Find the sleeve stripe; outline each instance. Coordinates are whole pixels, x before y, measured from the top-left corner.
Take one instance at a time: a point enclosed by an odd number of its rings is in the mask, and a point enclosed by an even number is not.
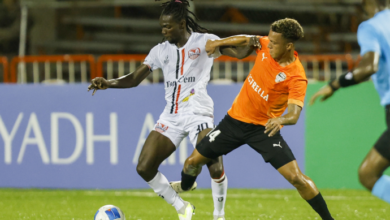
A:
[[[304,107],[304,103],[302,101],[294,99],[289,99],[288,102],[288,104],[295,104],[303,108]]]

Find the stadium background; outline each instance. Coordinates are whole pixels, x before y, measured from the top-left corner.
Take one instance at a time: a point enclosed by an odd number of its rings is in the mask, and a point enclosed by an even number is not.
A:
[[[162,41],[158,20],[161,10],[160,3],[149,0],[91,0],[87,1],[53,0],[2,0],[0,6],[0,135],[0,171],[2,175],[0,187],[7,188],[121,189],[149,188],[135,172],[137,150],[157,119],[164,106],[163,91],[163,74],[158,70],[154,72],[137,88],[129,90],[116,90],[100,91],[93,97],[86,92],[89,80],[96,76],[114,78],[132,71],[138,65],[153,46]],[[301,56],[309,82],[306,100],[329,80],[352,68],[359,62],[359,48],[356,37],[358,24],[365,19],[360,7],[361,0],[264,0],[260,1],[196,0],[192,5],[192,9],[201,20],[200,24],[221,37],[242,34],[267,35],[270,23],[278,19],[288,17],[298,19],[305,31],[305,38],[295,45]],[[283,128],[283,133],[294,152],[302,169],[322,189],[364,189],[358,181],[357,170],[364,157],[385,128],[383,108],[379,104],[379,98],[371,81],[353,88],[346,89],[324,104],[306,105],[297,125]],[[249,148],[242,148],[224,158],[230,188],[281,189],[292,187],[285,180]],[[220,121],[228,109],[253,64],[253,56],[243,61],[222,57],[217,60],[211,73],[209,92],[215,103],[215,123]],[[171,180],[179,179],[183,161],[193,149],[187,138],[177,153],[163,164],[161,170]],[[201,188],[209,188],[209,178],[207,172],[203,172],[199,180]],[[126,99],[123,104],[118,99]]]

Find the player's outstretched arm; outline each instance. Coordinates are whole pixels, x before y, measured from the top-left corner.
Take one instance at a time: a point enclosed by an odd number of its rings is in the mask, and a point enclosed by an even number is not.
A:
[[[332,96],[335,91],[342,87],[347,87],[355,85],[360,83],[368,79],[372,75],[377,72],[378,68],[379,60],[379,54],[375,52],[366,52],[363,56],[361,61],[357,67],[353,70],[340,76],[340,77],[332,81],[327,85],[322,88],[311,97],[310,101],[310,105],[314,104],[317,98],[322,97],[321,100],[322,102]]]
[[[218,40],[211,40],[207,41],[206,46],[206,51],[210,57],[215,51],[215,50],[220,49],[221,53],[228,56],[233,57],[240,59],[242,59],[250,55],[256,48],[260,47],[260,43],[257,37],[255,36],[239,35],[241,36],[234,36]]]
[[[276,134],[280,129],[282,125],[292,125],[296,124],[299,118],[302,108],[301,106],[294,104],[288,104],[288,110],[287,114],[283,115],[283,116],[271,119],[269,119],[265,127],[265,133],[268,133],[269,138],[270,137]]]
[[[94,90],[92,94],[93,96],[97,90],[104,90],[108,88],[130,88],[138,86],[150,73],[150,70],[148,66],[144,64],[142,64],[132,73],[126,75],[115,79],[107,80],[105,78],[101,77],[97,77],[91,80],[91,84],[89,85],[88,90]]]

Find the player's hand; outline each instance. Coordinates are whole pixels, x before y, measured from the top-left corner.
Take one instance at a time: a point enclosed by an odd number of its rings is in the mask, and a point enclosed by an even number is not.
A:
[[[265,126],[265,129],[264,133],[268,133],[268,136],[271,137],[277,133],[281,128],[282,125],[281,120],[280,118],[271,118],[273,119],[269,119]]]
[[[215,52],[215,51],[217,48],[218,47],[215,41],[213,40],[209,40],[206,42],[205,49],[206,51],[208,56],[211,57]]]
[[[310,101],[309,105],[313,105],[315,103],[316,99],[322,96],[321,101],[324,101],[333,95],[333,93],[334,93],[332,89],[329,85],[326,85],[323,87],[318,91],[314,94],[310,100]]]
[[[254,36],[250,38],[249,42],[248,46],[249,45],[255,48],[260,48],[261,50],[261,46],[259,38],[256,36]]]
[[[105,79],[102,77],[97,77],[91,80],[91,83],[88,87],[88,91],[92,90],[93,88],[93,92],[92,95],[94,95],[97,90],[104,90],[108,88],[109,86],[109,82]]]

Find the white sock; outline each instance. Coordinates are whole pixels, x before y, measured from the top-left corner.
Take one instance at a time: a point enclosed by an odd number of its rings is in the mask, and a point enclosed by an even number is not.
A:
[[[153,189],[156,194],[162,198],[168,203],[175,207],[177,211],[183,207],[184,206],[184,202],[181,198],[173,189],[170,185],[167,179],[162,173],[158,172],[154,178],[150,181],[148,182],[149,186]]]
[[[227,177],[225,174],[219,179],[212,179],[211,182],[212,193],[213,197],[214,205],[214,210],[213,215],[217,216],[220,215],[224,215],[224,209],[227,195],[228,181]],[[222,181],[220,180],[224,179],[222,182],[218,183],[216,182]]]

